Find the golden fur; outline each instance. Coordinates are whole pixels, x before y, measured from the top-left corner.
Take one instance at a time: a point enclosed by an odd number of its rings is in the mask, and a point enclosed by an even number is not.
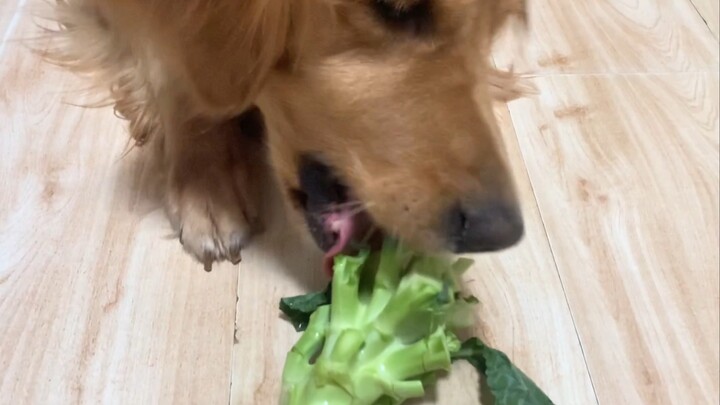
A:
[[[130,134],[137,144],[153,144],[167,180],[165,195],[168,214],[186,249],[202,261],[239,260],[240,249],[251,235],[258,212],[255,199],[254,173],[264,153],[260,146],[237,135],[231,120],[253,105],[259,106],[268,125],[267,146],[271,164],[286,194],[298,187],[298,159],[305,153],[317,153],[342,176],[377,224],[415,245],[433,250],[444,246],[437,232],[444,209],[468,193],[514,201],[513,187],[494,141],[499,133],[491,107],[492,98],[513,95],[512,76],[492,69],[488,51],[503,24],[513,15],[524,21],[525,0],[431,0],[433,26],[430,33],[391,29],[378,18],[369,0],[58,0],[55,17],[61,26],[52,60],[90,77],[110,94],[117,114],[128,121]],[[401,9],[425,0],[383,0]]]

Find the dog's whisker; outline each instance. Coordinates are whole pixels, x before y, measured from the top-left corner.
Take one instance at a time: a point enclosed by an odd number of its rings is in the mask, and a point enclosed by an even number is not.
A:
[[[378,231],[378,227],[373,224],[369,228],[361,240],[361,243],[364,244],[368,243],[370,239],[374,234],[374,233]]]
[[[355,207],[364,205],[363,202],[355,200],[356,201],[349,201],[337,204],[332,208],[341,208],[339,209],[346,208],[353,208]]]
[[[319,212],[309,213],[314,217],[322,217],[343,210],[348,210],[347,215],[352,216],[356,215],[364,211],[373,205],[372,203],[365,203],[361,201],[350,201],[342,203],[335,204]]]

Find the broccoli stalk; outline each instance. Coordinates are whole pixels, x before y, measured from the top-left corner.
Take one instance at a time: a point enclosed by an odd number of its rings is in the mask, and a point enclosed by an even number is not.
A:
[[[459,276],[473,263],[465,258],[452,262],[439,258],[418,255],[404,249],[392,240],[387,240],[380,252],[361,251],[357,256],[338,256],[335,261],[333,281],[326,292],[282,299],[280,308],[303,334],[287,356],[282,378],[282,405],[392,405],[425,395],[425,382],[432,381],[439,371],[449,371],[452,360],[467,359],[481,372],[501,384],[490,388],[495,396],[521,401],[502,403],[552,404],[541,391],[501,354],[474,338],[461,345],[453,331],[471,319],[470,306],[478,301],[473,298],[459,298]]]

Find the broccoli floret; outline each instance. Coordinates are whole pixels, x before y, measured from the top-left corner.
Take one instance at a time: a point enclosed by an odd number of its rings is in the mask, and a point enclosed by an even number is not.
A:
[[[552,404],[541,391],[503,355],[474,338],[462,344],[454,333],[459,327],[468,326],[471,319],[471,306],[478,302],[472,297],[460,298],[459,277],[473,262],[466,259],[452,261],[442,258],[419,255],[403,248],[392,240],[387,240],[379,253],[365,250],[354,256],[341,255],[335,259],[333,282],[325,292],[283,299],[280,306],[298,330],[305,331],[287,356],[282,378],[282,405],[384,405],[399,404],[408,399],[424,396],[426,383],[433,380],[439,371],[449,371],[452,360],[467,359],[482,373],[502,383],[500,387],[489,387],[496,397],[510,398],[512,402],[498,402],[498,404]]]

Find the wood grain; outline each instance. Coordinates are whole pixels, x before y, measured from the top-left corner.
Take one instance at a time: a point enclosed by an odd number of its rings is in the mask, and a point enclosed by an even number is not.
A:
[[[697,71],[718,67],[718,45],[689,0],[642,0],[629,2],[620,0],[601,1],[593,0],[580,0],[569,2],[549,0],[533,0],[528,2],[530,13],[529,31],[523,43],[524,57],[519,56],[516,42],[506,39],[498,42],[495,51],[497,64],[502,67],[513,65],[519,71],[537,74],[560,73],[620,73]]]
[[[693,4],[704,20],[708,27],[714,35],[716,39],[720,37],[720,2],[713,0],[691,0]]]
[[[536,79],[543,97],[511,105],[511,112],[540,209],[580,335],[600,404],[695,404],[716,402],[719,394],[718,309],[720,303],[718,269],[719,186],[718,121],[718,74],[636,75],[608,77],[552,77]]]
[[[226,266],[208,274],[185,256],[175,240],[166,240],[169,232],[164,217],[139,191],[144,177],[143,166],[132,159],[120,159],[128,138],[121,123],[107,109],[91,110],[66,105],[64,101],[87,102],[91,99],[71,92],[85,85],[43,64],[21,46],[9,47],[0,66],[0,120],[3,124],[0,139],[0,321],[3,336],[0,345],[0,403],[30,404],[51,403],[226,403],[229,397],[230,365],[237,277],[236,269]],[[26,20],[22,21],[20,35],[33,32]]]

